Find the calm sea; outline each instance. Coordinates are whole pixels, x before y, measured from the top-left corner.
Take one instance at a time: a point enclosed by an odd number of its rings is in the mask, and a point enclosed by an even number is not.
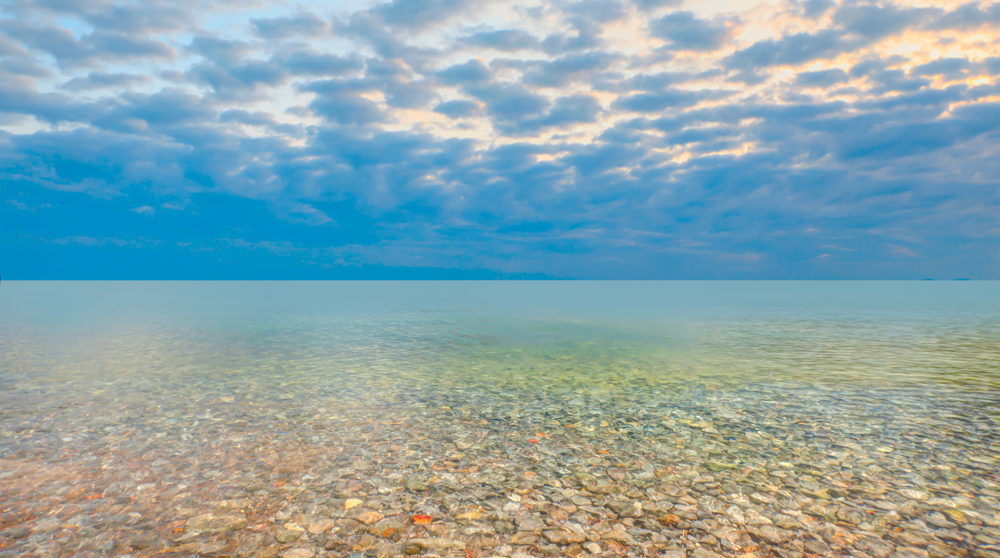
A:
[[[330,388],[364,389],[351,370],[430,385],[449,377],[487,383],[496,376],[541,384],[565,379],[598,385],[611,368],[626,370],[654,382],[681,380],[692,383],[781,381],[851,386],[859,384],[945,386],[952,388],[996,389],[1000,380],[1000,282],[669,282],[4,282],[0,290],[0,341],[3,352],[3,381],[8,390],[58,382],[123,382],[134,376],[166,385],[211,385],[214,378],[228,383],[305,380]]]
[[[1000,449],[1000,282],[8,282],[0,288],[0,478],[4,528],[27,530],[0,541],[0,550],[64,553],[184,549],[201,554],[206,544],[240,545],[255,536],[341,519],[345,500],[353,494],[383,517],[409,517],[426,495],[454,517],[445,501],[504,459],[513,469],[531,469],[561,487],[588,482],[580,468],[621,468],[624,482],[655,470],[657,485],[629,498],[668,501],[669,487],[715,476],[712,499],[734,487],[747,494],[771,487],[785,512],[856,527],[862,533],[889,532],[898,525],[842,512],[873,504],[875,491],[854,502],[847,487],[834,508],[815,494],[825,486],[840,494],[862,468],[877,467],[886,505],[874,511],[937,499],[973,518],[994,506]],[[327,525],[292,541],[254,539],[254,544],[344,553],[406,543],[398,536],[355,540]],[[221,512],[205,503],[234,500],[250,525],[227,531],[200,530],[192,518]],[[766,476],[775,467],[809,462],[828,469],[797,480]],[[81,514],[121,516],[120,524],[72,530],[66,524]],[[497,547],[509,554],[502,513],[488,527]],[[702,542],[660,540],[650,535],[650,546],[692,548]],[[488,513],[490,496],[469,490],[466,498]],[[423,473],[427,487],[406,480]],[[741,485],[763,470],[763,481]],[[961,485],[974,476],[985,485]],[[434,493],[434,482],[451,486]]]

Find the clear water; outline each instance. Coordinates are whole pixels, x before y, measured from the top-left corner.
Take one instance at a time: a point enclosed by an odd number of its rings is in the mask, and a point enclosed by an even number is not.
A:
[[[125,539],[142,531],[166,538],[194,504],[165,503],[174,496],[190,497],[191,474],[204,476],[200,501],[222,499],[235,484],[260,482],[269,488],[254,493],[262,505],[277,502],[276,478],[302,484],[322,475],[310,448],[330,448],[369,462],[381,442],[396,446],[423,429],[430,440],[487,439],[516,448],[538,433],[621,460],[637,444],[653,449],[652,466],[699,467],[707,459],[764,468],[783,458],[735,434],[777,429],[819,457],[849,446],[865,462],[907,444],[895,458],[914,472],[933,464],[997,481],[1000,420],[1000,285],[996,282],[195,282],[4,282],[0,288],[0,459],[9,481],[1,494],[7,506],[2,526],[28,525],[33,534],[0,545],[55,552],[97,548],[101,537],[37,529],[38,516],[64,514],[68,496],[51,493],[52,484],[85,485],[105,503],[113,485],[136,491],[146,474],[163,494],[141,510],[146,520],[106,535],[108,548],[129,550]],[[289,476],[267,459],[251,470],[237,465],[266,450],[281,455],[313,455]],[[543,443],[526,463],[552,462],[549,475],[571,474],[576,458],[545,453]],[[399,461],[375,467],[378,479],[419,470]],[[991,487],[967,511],[992,506]],[[724,424],[736,435],[718,438],[711,428]],[[114,504],[125,514],[142,499]],[[682,425],[707,425],[691,437]],[[261,532],[279,520],[261,516]]]
[[[311,282],[144,282],[32,283],[4,282],[0,295],[5,384],[23,387],[51,382],[118,382],[136,376],[177,388],[259,382],[314,382],[325,387],[365,391],[367,381],[439,385],[442,381],[550,383],[568,382],[597,388],[607,376],[641,377],[652,382],[725,383],[776,381],[839,385],[941,385],[957,389],[996,389],[1000,380],[1000,284],[993,282],[417,282],[333,283]]]

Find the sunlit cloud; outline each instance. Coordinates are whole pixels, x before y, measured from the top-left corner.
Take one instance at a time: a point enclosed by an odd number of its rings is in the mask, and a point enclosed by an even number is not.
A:
[[[117,223],[134,238],[158,238],[171,246],[309,260],[326,270],[341,265],[412,266],[587,277],[673,277],[746,276],[763,277],[870,276],[864,258],[897,261],[904,272],[924,276],[963,266],[963,277],[1000,274],[997,232],[1000,122],[1000,3],[913,0],[896,2],[773,1],[761,3],[597,0],[510,3],[437,0],[325,4],[160,1],[45,3],[16,0],[5,4],[0,24],[0,176],[5,192],[4,214],[43,219],[41,212],[23,210],[72,194],[102,201],[102,222]],[[127,247],[83,213],[62,219],[59,233],[19,236],[79,248]],[[874,231],[892,230],[924,243],[872,241]],[[242,225],[222,214],[260,209]],[[613,272],[603,263],[612,257],[623,264]],[[227,223],[225,231],[205,223],[208,218]]]

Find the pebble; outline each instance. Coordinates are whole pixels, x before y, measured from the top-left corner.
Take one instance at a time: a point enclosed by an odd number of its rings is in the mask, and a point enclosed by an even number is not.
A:
[[[541,533],[546,539],[555,544],[565,545],[573,543],[580,543],[586,541],[586,536],[584,535],[565,530],[546,530]]]
[[[274,536],[277,541],[281,543],[289,543],[294,541],[298,539],[302,534],[302,532],[297,530],[283,529],[279,529],[275,532]]]
[[[344,501],[344,509],[348,510],[357,507],[361,506],[365,503],[362,500],[353,498],[351,498]]]
[[[22,539],[27,537],[31,533],[30,529],[23,527],[17,527],[15,528],[11,528],[0,531],[0,536],[7,537],[13,539]]]
[[[406,541],[402,546],[405,554],[416,554],[428,549],[464,549],[467,543],[457,540],[442,538],[414,538]]]
[[[188,530],[205,533],[220,533],[228,531],[234,531],[246,528],[248,524],[247,519],[241,516],[229,515],[217,516],[210,514],[204,514],[189,519],[186,524]]]
[[[399,555],[462,556],[467,548],[479,556],[661,556],[672,558],[851,556],[874,558],[996,557],[1000,543],[998,466],[984,441],[1000,439],[998,420],[981,411],[1000,405],[996,389],[966,390],[938,385],[858,386],[796,376],[752,374],[737,380],[712,373],[662,375],[656,364],[622,353],[568,362],[500,353],[471,362],[457,354],[426,363],[437,371],[331,363],[320,352],[301,362],[267,355],[266,341],[240,359],[205,346],[204,360],[185,360],[186,351],[170,353],[172,361],[156,361],[164,346],[123,331],[124,358],[106,358],[95,378],[44,383],[16,370],[3,386],[0,425],[0,552],[15,556],[161,555],[170,553],[311,558],[316,555],[387,558]],[[20,347],[39,364],[50,351]],[[130,371],[138,361],[149,365],[144,372]],[[332,339],[325,350],[347,350]],[[201,338],[180,336],[189,347]]]
[[[899,492],[903,497],[919,501],[927,500],[931,496],[926,492],[917,490],[909,489],[901,489]]]

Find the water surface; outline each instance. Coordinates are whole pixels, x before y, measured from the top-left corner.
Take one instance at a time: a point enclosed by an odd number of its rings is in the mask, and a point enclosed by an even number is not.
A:
[[[292,553],[396,555],[429,536],[458,542],[454,548],[418,548],[424,553],[472,552],[477,555],[694,552],[699,549],[728,555],[809,552],[808,543],[878,556],[881,548],[937,553],[996,547],[1000,371],[1000,284],[985,282],[6,282],[0,288],[0,452],[3,506],[0,551],[69,555],[76,553],[242,555]],[[205,516],[243,519],[225,529],[205,526]],[[436,520],[429,526],[413,522],[420,509]],[[697,520],[716,534],[708,538],[690,525]],[[400,522],[398,532],[375,527]],[[547,535],[552,529],[585,537]]]

